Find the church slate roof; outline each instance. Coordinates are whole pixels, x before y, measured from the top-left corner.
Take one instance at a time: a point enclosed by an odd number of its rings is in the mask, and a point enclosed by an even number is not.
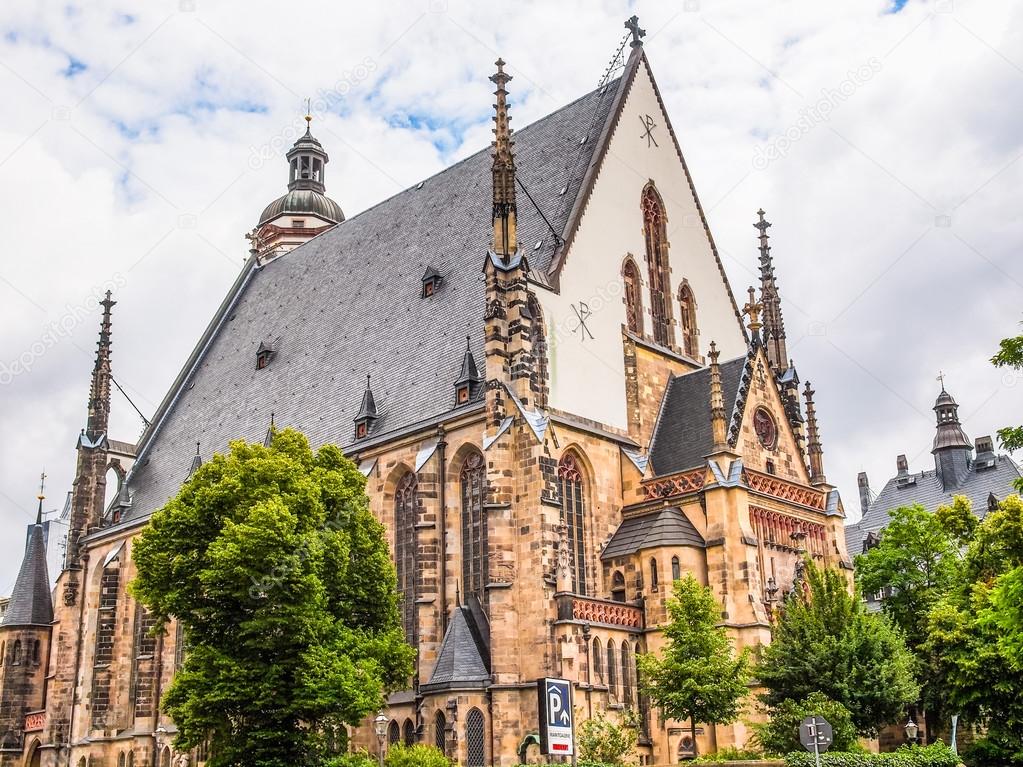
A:
[[[468,606],[462,605],[454,609],[438,655],[438,660],[428,683],[422,686],[422,692],[428,692],[443,689],[483,688],[488,685],[491,677],[485,657],[489,652],[485,645],[476,617]]]
[[[231,439],[263,440],[272,411],[279,426],[300,428],[315,446],[329,442],[350,447],[367,374],[371,374],[380,415],[371,432],[371,440],[429,421],[453,409],[452,386],[460,370],[467,334],[475,359],[483,359],[485,292],[482,270],[491,234],[491,157],[489,147],[336,226],[291,251],[241,275],[154,418],[129,479],[133,500],[131,519],[150,515],[175,493],[186,475],[198,440],[205,456],[225,449]],[[517,175],[537,207],[523,193],[519,198],[519,240],[533,271],[546,272],[568,222],[620,83],[616,80],[515,133]],[[254,352],[263,338],[280,336],[277,354],[264,370],[253,369]],[[421,298],[421,276],[429,264],[446,276],[442,286],[430,298]]]
[[[655,475],[661,476],[704,465],[708,454],[712,452],[713,440],[711,426],[710,369],[705,367],[679,376],[672,376],[666,389],[650,447],[650,463]],[[727,413],[731,416],[738,398],[740,381],[748,357],[744,356],[720,363],[723,399]]]
[[[954,495],[963,495],[970,499],[974,513],[982,518],[987,514],[989,495],[993,494],[999,500],[1014,492],[1013,482],[1021,477],[1021,470],[1009,456],[999,455],[994,458],[994,465],[979,471],[974,464],[961,480],[959,485],[946,491],[934,469],[891,478],[870,505],[868,510],[861,520],[846,527],[846,540],[848,553],[852,556],[862,553],[863,542],[868,533],[877,533],[889,523],[889,512],[901,506],[919,504],[933,512],[939,505],[951,503]]]
[[[658,547],[675,547],[680,546],[705,548],[705,540],[682,510],[677,507],[669,507],[645,514],[624,519],[601,553],[601,560],[605,561],[635,554],[643,550]]]
[[[47,566],[43,524],[37,523],[30,527],[24,558],[1,625],[5,627],[17,626],[50,625],[53,620],[53,608]]]

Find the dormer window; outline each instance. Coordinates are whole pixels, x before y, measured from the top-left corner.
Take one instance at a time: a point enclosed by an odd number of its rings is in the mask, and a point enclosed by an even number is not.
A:
[[[275,354],[275,350],[271,344],[265,341],[262,341],[259,346],[256,353],[256,369],[261,370],[267,367]]]
[[[442,283],[443,277],[438,271],[431,266],[428,266],[422,278],[422,297],[427,298],[433,296],[437,291]]]
[[[355,437],[357,440],[366,438],[368,436],[373,424],[379,416],[374,396],[370,387],[370,376],[367,374],[366,383],[366,388],[364,392],[362,402],[359,411],[354,420],[355,424]]]
[[[459,375],[454,384],[456,392],[456,406],[469,403],[478,391],[483,378],[480,374],[470,347],[470,337],[466,337],[466,347],[463,357]]]

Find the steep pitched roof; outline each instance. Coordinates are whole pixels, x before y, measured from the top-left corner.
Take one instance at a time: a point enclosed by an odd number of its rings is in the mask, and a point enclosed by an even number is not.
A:
[[[49,625],[53,619],[53,608],[48,576],[43,526],[40,522],[30,527],[24,558],[1,625],[5,627],[37,625]]]
[[[353,440],[352,422],[361,403],[366,374],[371,374],[380,416],[373,428],[374,440],[428,421],[453,409],[451,385],[459,373],[466,334],[475,358],[483,360],[485,289],[480,275],[491,233],[490,150],[485,149],[261,266],[250,261],[204,334],[143,437],[138,460],[130,476],[133,519],[151,514],[177,491],[192,459],[194,442],[200,439],[205,453],[225,450],[230,439],[262,440],[271,410],[280,426],[302,429],[314,446],[330,442],[346,446]],[[528,195],[519,200],[518,236],[535,272],[548,270],[599,141],[593,126],[605,124],[620,82],[614,81],[515,133],[517,175]],[[275,360],[261,371],[251,365],[255,350],[267,335],[277,338]],[[443,289],[430,298],[421,298],[421,276],[430,264],[445,276]]]
[[[866,513],[861,520],[846,527],[846,540],[848,553],[853,556],[862,552],[862,544],[868,533],[877,533],[889,523],[889,511],[902,506],[918,504],[933,512],[939,505],[951,503],[954,495],[963,495],[970,499],[973,512],[981,518],[986,515],[989,495],[993,494],[999,500],[1014,492],[1013,483],[1022,476],[1020,469],[1009,456],[998,455],[990,467],[977,471],[975,465],[966,473],[958,486],[946,491],[935,471],[931,470],[891,478],[870,505]]]
[[[668,507],[650,513],[624,519],[601,553],[601,560],[605,561],[634,554],[646,549],[667,546],[705,547],[704,539],[683,511],[677,507]]]
[[[481,627],[477,626],[477,619],[469,607],[464,605],[455,608],[453,612],[439,652],[436,665],[428,683],[422,686],[422,691],[431,691],[440,689],[481,688],[487,686],[491,679],[488,664],[485,658],[488,652],[483,639]]]
[[[703,465],[713,446],[710,408],[710,369],[705,367],[679,376],[673,376],[668,383],[650,448],[650,463],[655,475],[665,475]],[[740,384],[748,358],[744,356],[720,363],[723,397],[727,414],[732,417],[739,396]]]

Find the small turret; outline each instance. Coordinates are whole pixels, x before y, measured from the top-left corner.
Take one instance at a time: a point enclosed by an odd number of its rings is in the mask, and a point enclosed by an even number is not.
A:
[[[952,396],[945,390],[942,376],[942,388],[933,408],[936,414],[936,431],[932,446],[932,452],[934,456],[936,473],[944,488],[947,492],[958,486],[969,470],[973,444],[962,428],[958,415],[958,405]]]

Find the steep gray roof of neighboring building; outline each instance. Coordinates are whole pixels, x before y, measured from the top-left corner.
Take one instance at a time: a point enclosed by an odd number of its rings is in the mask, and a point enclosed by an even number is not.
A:
[[[668,384],[650,447],[650,462],[655,475],[664,475],[703,465],[713,446],[710,411],[710,371],[707,367],[679,376],[673,376]],[[747,357],[743,356],[720,363],[723,397],[727,414],[731,417],[738,395],[740,382]]]
[[[468,335],[475,360],[484,360],[485,287],[481,273],[492,233],[490,149],[485,149],[358,215],[242,277],[226,302],[222,322],[193,352],[194,372],[185,371],[158,412],[140,447],[140,457],[129,478],[132,500],[130,519],[147,516],[173,496],[187,476],[198,440],[204,457],[225,449],[231,439],[263,440],[273,412],[278,426],[299,428],[315,447],[325,443],[352,446],[355,419],[369,373],[379,414],[369,438],[397,432],[451,411]],[[530,195],[518,195],[519,243],[533,270],[546,272],[559,243],[547,223],[562,236],[619,85],[614,81],[514,134],[518,178]],[[445,276],[434,296],[422,298],[421,278],[428,265]],[[265,369],[256,370],[255,351],[266,338],[275,339],[275,355]]]
[[[5,627],[37,625],[47,626],[53,622],[53,610],[46,558],[46,548],[42,523],[38,523],[30,527],[24,558],[1,625]]]
[[[491,680],[485,655],[488,651],[484,645],[481,628],[476,625],[477,620],[468,606],[458,606],[453,611],[438,656],[436,665],[428,683],[422,686],[422,691],[431,691],[440,689],[481,688],[487,686]]]
[[[601,560],[605,561],[631,555],[650,548],[683,546],[705,548],[705,540],[682,510],[677,507],[669,507],[645,514],[624,519],[601,553]]]
[[[951,504],[954,495],[963,495],[970,499],[974,513],[983,518],[987,512],[989,495],[993,494],[999,500],[1015,492],[1013,482],[1021,477],[1020,469],[1009,456],[1000,455],[993,458],[991,466],[978,471],[975,463],[961,480],[957,487],[946,490],[933,469],[891,478],[872,502],[861,520],[846,527],[847,550],[852,557],[862,552],[862,544],[868,533],[877,533],[888,524],[890,511],[903,506],[918,504],[931,511],[943,504]]]

